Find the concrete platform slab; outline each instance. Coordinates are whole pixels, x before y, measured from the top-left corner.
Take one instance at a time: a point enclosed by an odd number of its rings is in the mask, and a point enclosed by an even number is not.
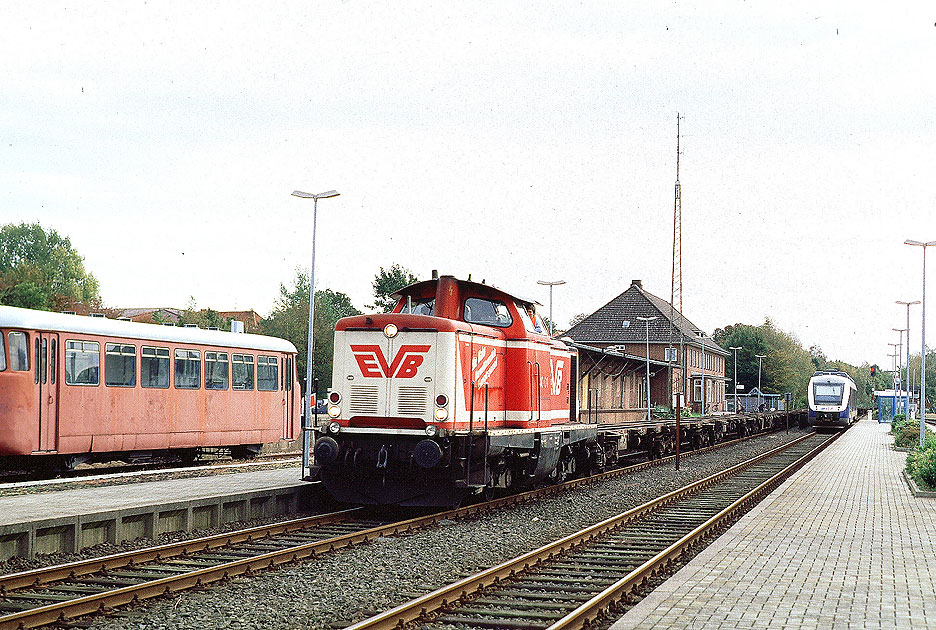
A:
[[[707,629],[712,628],[936,628],[936,499],[914,497],[901,477],[906,454],[893,451],[887,425],[864,419],[785,483],[676,574],[616,622],[611,630],[639,628]]]
[[[296,467],[121,485],[74,489],[37,494],[0,497],[0,561],[14,556],[31,557],[38,553],[72,552],[100,543],[114,543],[171,532],[208,528],[239,520],[287,515],[310,506],[313,501],[313,485],[300,480],[300,468]]]

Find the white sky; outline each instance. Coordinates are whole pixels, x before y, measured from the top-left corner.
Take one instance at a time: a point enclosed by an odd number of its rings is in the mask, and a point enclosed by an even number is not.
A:
[[[736,322],[758,324],[767,316],[808,345],[819,344],[830,358],[890,366],[889,347],[907,315],[894,301],[921,299],[921,250],[901,244],[905,238],[936,240],[936,81],[936,10],[931,3],[782,2],[611,2],[561,3],[469,2],[32,2],[0,1],[0,222],[37,221],[70,237],[99,281],[108,306],[186,306],[191,295],[200,307],[271,309],[279,288],[310,260],[312,202],[289,196],[292,190],[339,190],[341,197],[323,200],[318,215],[317,286],[347,292],[360,308],[371,299],[370,282],[380,266],[400,263],[424,278],[433,270],[488,282],[548,304],[548,290],[535,280],[567,280],[555,290],[555,319],[562,326],[576,313],[594,311],[640,278],[650,292],[669,298],[677,111],[684,115],[682,147],[684,312],[707,331]],[[919,352],[920,312],[913,307],[911,345]]]

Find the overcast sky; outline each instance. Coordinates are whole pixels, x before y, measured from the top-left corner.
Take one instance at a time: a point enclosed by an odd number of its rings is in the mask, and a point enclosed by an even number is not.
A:
[[[891,366],[890,346],[907,315],[894,301],[921,299],[922,251],[902,244],[904,239],[936,240],[936,25],[933,2],[870,3],[840,2],[618,2],[599,3],[431,2],[29,2],[0,0],[0,222],[38,221],[70,238],[100,282],[102,297],[109,306],[197,306],[269,312],[280,290],[311,257],[312,203],[289,192],[339,190],[341,197],[322,200],[318,215],[317,286],[347,292],[360,309],[371,300],[371,281],[380,266],[400,263],[426,279],[433,270],[488,282],[548,305],[548,289],[536,280],[566,280],[554,293],[555,320],[562,326],[576,313],[591,313],[641,278],[647,290],[669,299],[677,113],[682,114],[683,286],[685,315],[708,332],[728,324],[773,322],[833,358]],[[910,344],[919,352],[920,311],[913,307]]]

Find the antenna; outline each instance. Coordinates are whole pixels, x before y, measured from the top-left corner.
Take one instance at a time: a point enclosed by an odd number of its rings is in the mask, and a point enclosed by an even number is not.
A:
[[[677,312],[681,315],[683,309],[682,294],[681,249],[681,203],[680,162],[681,149],[680,144],[680,121],[685,118],[677,112],[677,134],[676,173],[674,203],[672,266],[670,310],[670,339],[669,344],[672,348],[673,342],[674,322]],[[678,360],[681,366],[678,393],[686,393],[686,372],[684,358],[683,336],[680,331],[679,340],[679,353]],[[672,388],[672,380],[670,376],[669,381]]]

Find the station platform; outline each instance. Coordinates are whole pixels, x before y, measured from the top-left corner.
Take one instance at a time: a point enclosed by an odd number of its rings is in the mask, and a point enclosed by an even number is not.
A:
[[[612,630],[639,628],[703,629],[714,628],[933,628],[936,622],[936,498],[914,497],[901,476],[907,454],[894,451],[888,425],[863,419],[794,475],[673,576],[612,625]]]
[[[311,505],[314,485],[300,480],[300,467],[294,467],[117,485],[71,489],[35,494],[0,497],[0,561],[17,556],[29,558],[41,553],[70,553],[100,543],[117,543],[142,537],[153,537],[159,534],[216,527],[229,522],[290,514]]]

